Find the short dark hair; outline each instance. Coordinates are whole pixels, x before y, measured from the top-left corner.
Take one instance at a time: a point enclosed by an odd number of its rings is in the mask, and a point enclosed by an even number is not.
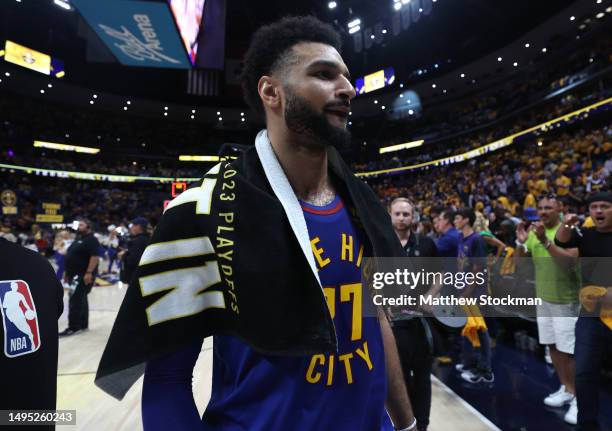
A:
[[[285,17],[280,20],[262,27],[257,30],[252,38],[250,46],[245,55],[241,78],[241,84],[245,101],[254,112],[263,118],[264,110],[257,88],[259,80],[263,75],[268,75],[282,69],[291,58],[291,50],[294,45],[303,42],[312,42],[330,45],[340,52],[341,40],[339,35],[332,26],[323,22],[312,16],[299,16],[297,17]]]
[[[451,223],[452,225],[454,217],[455,213],[451,208],[444,208],[442,209],[441,209],[439,217],[441,217]]]
[[[476,218],[475,212],[472,208],[466,207],[465,207],[456,211],[455,215],[459,215],[463,218],[467,218],[469,221],[470,226],[473,226],[474,223]]]

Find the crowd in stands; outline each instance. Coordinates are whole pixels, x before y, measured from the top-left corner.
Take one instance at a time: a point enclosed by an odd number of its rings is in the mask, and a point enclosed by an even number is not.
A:
[[[612,125],[600,129],[588,130],[580,129],[570,134],[564,133],[551,140],[544,140],[541,147],[532,141],[459,164],[418,171],[404,175],[368,180],[385,205],[398,196],[405,197],[414,202],[419,213],[428,216],[436,207],[449,207],[457,209],[466,206],[476,209],[488,218],[492,231],[508,244],[513,244],[514,223],[509,224],[503,221],[521,218],[525,209],[535,208],[538,197],[549,194],[555,194],[570,208],[577,210],[589,193],[610,188],[612,169]]]
[[[496,86],[491,90],[469,97],[463,97],[453,103],[441,103],[430,106],[419,116],[408,121],[386,121],[381,117],[380,127],[371,127],[375,122],[370,119],[353,127],[363,142],[372,139],[377,142],[377,147],[422,139],[429,145],[427,150],[412,156],[387,155],[380,157],[373,151],[364,151],[356,158],[355,171],[368,171],[397,167],[459,153],[555,118],[596,101],[610,97],[610,87],[602,84],[605,79],[609,80],[612,59],[608,54],[612,45],[612,38],[607,37],[599,41],[597,45],[587,50],[574,53],[551,68],[538,68],[533,75],[522,75]],[[598,77],[576,89],[572,89],[567,86],[586,80],[599,73]],[[557,97],[551,97],[552,92],[558,92]]]

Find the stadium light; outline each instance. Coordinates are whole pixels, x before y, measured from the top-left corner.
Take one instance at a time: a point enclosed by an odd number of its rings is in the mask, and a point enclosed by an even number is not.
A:
[[[54,0],[54,4],[66,10],[71,10],[71,6],[70,5],[67,1],[63,0]]]
[[[529,48],[530,46],[530,44],[529,43],[525,43],[524,47],[525,45],[525,48]]]
[[[382,29],[382,34],[386,34],[387,33],[387,29]]]
[[[408,112],[409,115],[413,115],[414,113],[414,112],[411,108]]]
[[[43,90],[42,88],[40,91],[41,94],[44,94],[45,92],[44,88]]]
[[[361,24],[361,20],[358,18],[356,18],[348,23],[347,25],[349,29],[360,25]]]
[[[513,65],[515,67],[519,66],[518,65],[518,62],[514,62]]]
[[[433,85],[432,83],[432,88],[436,89],[435,88],[437,87],[435,83]]]
[[[328,3],[328,8],[331,9],[335,9],[337,7],[337,3],[334,1],[332,1]]]
[[[424,144],[424,140],[418,140],[416,141],[408,142],[385,147],[381,147],[379,150],[379,154],[381,154],[398,151],[401,150],[413,148],[421,146]]]
[[[97,94],[93,94],[93,98],[95,99],[99,96]]]
[[[401,9],[402,5],[402,4],[398,2],[399,3],[395,3],[394,5],[394,9],[397,11],[399,11]]]
[[[501,56],[497,58],[497,61],[500,62],[502,61],[502,57]]]
[[[218,162],[220,158],[218,157],[220,156],[202,155],[179,155],[179,161],[190,161],[211,162]]]
[[[353,34],[359,31],[360,31],[360,27],[359,25],[354,27],[353,27],[349,29],[349,34]]]
[[[601,12],[597,14],[596,17],[597,19],[601,19],[606,15],[602,12]]]
[[[465,73],[461,73],[460,77],[463,78],[465,78]]]
[[[545,47],[541,49],[542,53],[546,53],[547,52],[547,48]]]
[[[50,83],[46,86],[48,86],[48,88],[52,88],[52,84]]]
[[[43,148],[82,153],[91,154],[96,154],[100,152],[100,148],[87,147],[70,145],[50,142],[42,141],[35,140],[33,146],[37,148]]]

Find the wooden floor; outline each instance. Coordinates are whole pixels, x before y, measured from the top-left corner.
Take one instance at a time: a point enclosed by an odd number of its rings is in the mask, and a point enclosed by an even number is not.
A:
[[[136,383],[121,402],[107,395],[93,384],[96,369],[125,290],[117,287],[95,287],[89,296],[90,312],[90,330],[67,338],[60,338],[58,377],[58,391],[57,408],[76,410],[77,426],[58,426],[57,430],[90,430],[137,431],[142,430],[140,411],[140,401],[142,385],[142,378]],[[430,431],[480,431],[498,429],[442,383],[432,376],[432,384],[433,398]],[[202,413],[210,396],[210,389],[212,374],[212,339],[206,339],[194,371],[194,393],[198,410]],[[67,317],[65,312],[60,319],[60,331],[67,326]],[[65,310],[67,310],[67,297],[65,297]]]

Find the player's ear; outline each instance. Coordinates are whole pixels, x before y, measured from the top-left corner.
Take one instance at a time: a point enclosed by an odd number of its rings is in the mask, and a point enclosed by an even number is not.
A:
[[[281,93],[280,84],[277,79],[273,78],[270,76],[264,75],[259,79],[258,84],[258,92],[264,106],[264,108],[267,107],[272,110],[278,109],[281,105]]]

